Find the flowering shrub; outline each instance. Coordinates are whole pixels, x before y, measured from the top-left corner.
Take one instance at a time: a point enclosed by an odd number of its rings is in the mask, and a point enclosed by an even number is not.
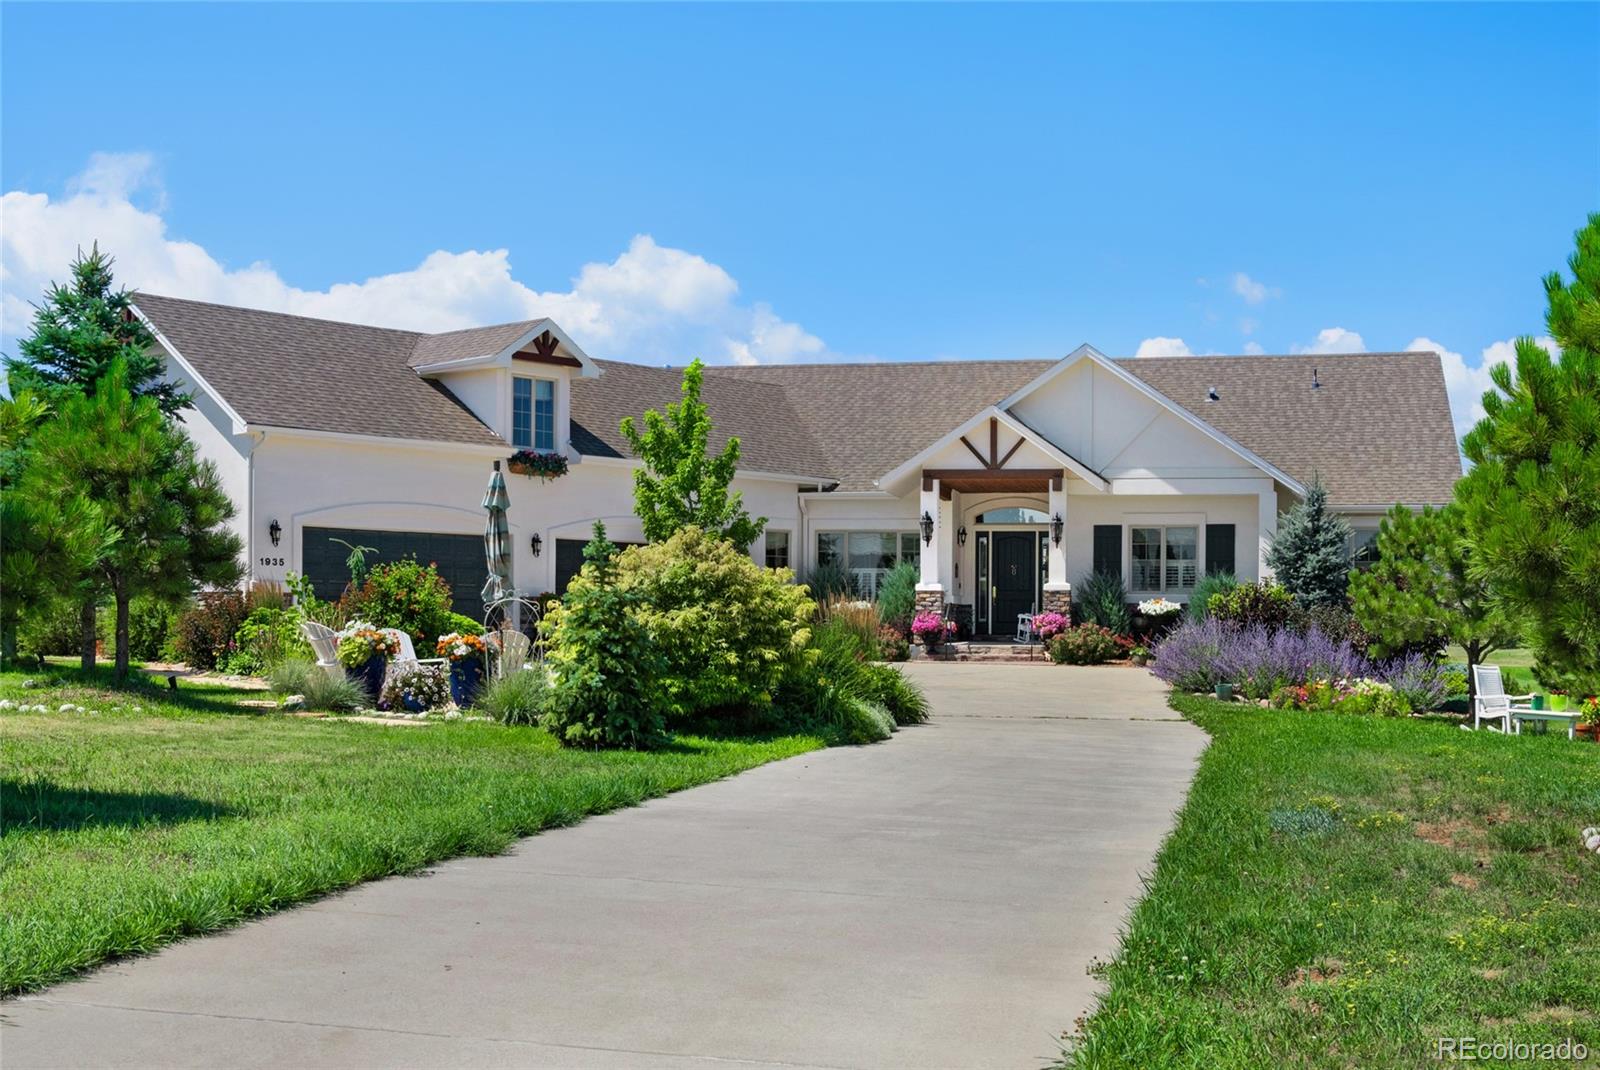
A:
[[[940,644],[955,630],[953,622],[944,621],[940,615],[931,611],[925,611],[916,615],[912,625],[912,634],[919,641],[930,647]]]
[[[1123,654],[1132,647],[1132,641],[1096,624],[1086,623],[1064,630],[1053,638],[1048,647],[1049,656],[1057,664],[1092,665],[1107,662]]]
[[[480,634],[451,632],[439,637],[436,643],[436,654],[447,658],[453,662],[462,660],[469,657],[482,657],[486,649],[485,641]]]
[[[436,665],[414,665],[388,674],[382,689],[381,704],[388,709],[407,709],[419,712],[446,707],[450,702],[449,684],[444,671]]]
[[[883,660],[892,662],[905,661],[909,655],[909,644],[904,634],[896,627],[889,625],[882,625],[878,633],[878,647],[880,656]]]
[[[367,622],[357,621],[348,625],[338,635],[338,657],[340,664],[348,668],[359,668],[376,656],[391,657],[399,653],[401,648],[399,638],[376,628]]]
[[[1333,639],[1315,629],[1303,635],[1288,629],[1271,630],[1264,626],[1229,629],[1223,624],[1228,640],[1219,652],[1221,679],[1235,684],[1246,698],[1256,700],[1267,698],[1278,688],[1314,679],[1366,676],[1370,667],[1366,659],[1358,654],[1347,644]]]
[[[1438,663],[1417,652],[1380,667],[1380,676],[1406,704],[1410,710],[1436,710],[1455,694],[1466,695],[1465,673],[1456,672],[1449,666]]]
[[[411,558],[378,564],[368,572],[359,588],[351,590],[341,599],[342,608],[349,617],[369,621],[379,627],[403,630],[417,643],[452,630],[452,597],[450,588],[432,563],[424,565]]]
[[[1582,703],[1581,712],[1590,719],[1591,724],[1600,718],[1600,696],[1591,696]]]
[[[1294,598],[1286,589],[1274,583],[1245,583],[1211,596],[1208,616],[1239,626],[1259,625],[1271,629],[1281,628],[1289,623],[1295,606]]]
[[[1181,604],[1167,600],[1163,596],[1138,602],[1138,612],[1146,616],[1159,619],[1181,612],[1184,608]]]
[[[1210,692],[1219,682],[1232,682],[1222,668],[1223,648],[1231,638],[1232,630],[1215,617],[1208,617],[1200,621],[1186,621],[1169,633],[1164,640],[1153,648],[1152,673],[1176,689],[1191,692]]]
[[[1070,627],[1070,619],[1062,614],[1051,612],[1035,615],[1033,625],[1033,630],[1040,640],[1047,642]]]
[[[513,472],[538,477],[543,481],[566,475],[569,469],[567,457],[563,454],[552,452],[541,452],[525,449],[516,451],[509,459],[508,464]]]
[[[1385,682],[1369,678],[1352,679],[1326,679],[1314,680],[1305,685],[1282,688],[1273,693],[1270,704],[1277,708],[1334,711],[1343,713],[1391,716],[1407,716],[1413,708],[1393,686]]]

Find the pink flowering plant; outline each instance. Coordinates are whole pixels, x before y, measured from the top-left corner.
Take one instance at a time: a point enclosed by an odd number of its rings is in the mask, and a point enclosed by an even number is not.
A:
[[[1070,619],[1061,613],[1047,612],[1034,616],[1033,629],[1039,640],[1047,642],[1070,627]]]
[[[946,621],[938,614],[931,611],[925,611],[916,615],[912,624],[912,634],[917,640],[930,647],[940,644],[956,631],[954,623]]]

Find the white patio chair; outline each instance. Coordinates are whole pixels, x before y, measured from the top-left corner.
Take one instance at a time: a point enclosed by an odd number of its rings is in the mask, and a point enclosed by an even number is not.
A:
[[[417,657],[412,641],[409,635],[401,629],[383,629],[385,634],[397,638],[400,648],[400,652],[391,661],[396,664],[403,664],[410,663],[424,665],[448,666],[448,658],[439,657],[422,659]]]
[[[1507,695],[1504,691],[1500,666],[1480,665],[1473,666],[1474,686],[1474,728],[1481,727],[1485,721],[1499,721],[1502,732],[1512,732],[1512,706],[1516,700],[1529,701],[1533,694],[1517,695]]]
[[[1028,644],[1035,642],[1035,636],[1033,626],[1035,615],[1024,613],[1017,616],[1017,631],[1013,642]]]
[[[495,678],[502,679],[529,666],[532,644],[527,635],[517,629],[506,627],[485,636],[486,644],[495,655],[493,670]]]
[[[337,679],[345,676],[345,671],[337,656],[338,641],[336,632],[327,626],[314,621],[302,620],[299,626],[302,634],[313,649],[318,667],[331,677]]]

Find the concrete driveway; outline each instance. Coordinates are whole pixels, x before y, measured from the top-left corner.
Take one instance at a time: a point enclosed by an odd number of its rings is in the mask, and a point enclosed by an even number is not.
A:
[[[6,1004],[0,1038],[6,1070],[40,1066],[307,1067],[311,1066],[814,1067],[1037,1067],[1057,1056],[1059,1034],[1090,1006],[1096,988],[1085,967],[1115,953],[1119,924],[1180,804],[1206,737],[1166,709],[1160,687],[1136,669],[961,663],[912,666],[936,704],[936,720],[881,745],[816,752],[521,842],[509,855],[444,863],[423,877],[387,879]]]

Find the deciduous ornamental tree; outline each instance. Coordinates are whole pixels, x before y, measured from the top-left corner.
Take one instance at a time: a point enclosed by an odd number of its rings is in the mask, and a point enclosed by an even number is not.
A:
[[[1349,588],[1358,620],[1387,657],[1411,648],[1455,642],[1465,649],[1470,689],[1473,667],[1495,650],[1514,644],[1518,637],[1515,625],[1480,570],[1475,568],[1476,550],[1468,535],[1463,509],[1453,504],[1440,509],[1426,507],[1419,513],[1397,504],[1381,523],[1377,544],[1378,558],[1372,568],[1352,574]]]
[[[116,360],[125,366],[126,388],[135,396],[151,396],[163,413],[172,414],[188,406],[192,399],[174,384],[163,381],[163,364],[152,333],[132,312],[132,292],[113,288],[112,258],[101,253],[97,245],[71,263],[69,284],[52,283],[35,314],[32,333],[18,344],[19,358],[6,359],[7,380],[11,391],[31,390],[54,405],[66,393],[91,392]]]
[[[644,414],[642,432],[632,417],[623,418],[620,427],[634,454],[644,460],[645,466],[635,472],[635,513],[640,517],[646,537],[651,543],[665,541],[684,526],[694,526],[728,539],[744,553],[764,528],[767,518],[752,519],[743,507],[741,493],[728,490],[741,454],[738,437],[730,437],[720,454],[710,457],[708,443],[712,424],[702,399],[703,365],[697,358],[685,369],[681,389],[682,401],[667,404],[665,415],[652,409]]]
[[[1350,569],[1348,545],[1351,528],[1346,520],[1327,511],[1327,492],[1320,479],[1314,478],[1303,501],[1291,508],[1281,519],[1267,556],[1277,581],[1304,606],[1341,605],[1346,603]]]
[[[1466,514],[1468,530],[1477,548],[1473,570],[1492,584],[1526,623],[1542,667],[1569,678],[1584,691],[1600,691],[1600,214],[1594,214],[1576,236],[1577,248],[1569,260],[1572,282],[1553,272],[1544,281],[1548,305],[1546,326],[1562,351],[1558,360],[1527,336],[1516,341],[1515,372],[1503,362],[1490,371],[1495,388],[1484,395],[1485,417],[1463,438],[1463,451],[1474,466],[1457,486],[1457,499]]]

